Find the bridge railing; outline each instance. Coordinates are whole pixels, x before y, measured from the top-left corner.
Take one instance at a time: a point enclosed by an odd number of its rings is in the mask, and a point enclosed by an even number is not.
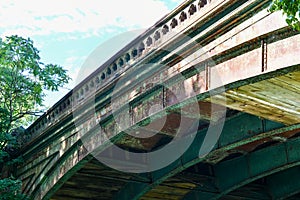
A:
[[[187,21],[191,21],[199,16],[206,6],[210,4],[212,0],[194,0],[190,1],[186,1],[176,9],[134,40],[109,60],[100,67],[77,86],[51,108],[28,128],[28,130],[31,134],[32,138],[36,138],[42,133],[44,129],[54,124],[62,118],[70,114],[75,109],[82,104],[96,91],[110,84],[113,79],[128,69],[132,65],[140,60],[153,50],[156,49],[182,29],[187,25]],[[106,115],[110,109],[104,109],[100,115]]]

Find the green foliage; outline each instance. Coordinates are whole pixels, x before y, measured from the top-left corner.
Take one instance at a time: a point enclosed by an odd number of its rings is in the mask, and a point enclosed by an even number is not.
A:
[[[2,149],[4,150],[0,150],[0,166],[5,168],[3,169],[2,170],[4,174],[7,174],[2,177],[6,177],[12,172],[11,169],[15,166],[23,162],[23,161],[22,157],[18,156],[15,159],[16,154],[20,148],[23,143],[23,141],[29,141],[27,140],[23,140],[23,136],[27,136],[29,135],[24,133],[27,131],[23,128],[15,128],[17,129],[13,129],[11,133],[6,133],[0,134],[6,138],[0,138],[0,141],[4,141],[8,144]],[[13,178],[13,177],[9,178],[0,179],[0,200],[4,199],[7,200],[9,199],[14,200],[23,200],[28,198],[25,195],[21,193],[21,189],[22,185],[21,181]],[[1,172],[0,175],[1,177]]]
[[[45,95],[44,90],[57,91],[62,86],[67,83],[70,79],[66,71],[60,66],[53,64],[45,64],[40,61],[39,51],[35,48],[31,39],[26,39],[15,35],[0,39],[0,178],[1,172],[5,168],[4,172],[1,177],[7,177],[11,175],[14,166],[23,160],[16,153],[21,147],[30,137],[24,128],[20,127],[21,125],[26,126],[34,120],[34,116],[39,116],[42,112],[43,102]],[[11,199],[15,200],[24,198],[21,192],[21,181],[10,178],[0,179],[0,199]]]
[[[52,64],[45,64],[40,61],[39,51],[33,46],[33,41],[29,39],[25,39],[17,36],[10,36],[0,41],[0,114],[4,124],[1,128],[7,132],[16,127],[22,125],[26,125],[32,121],[28,121],[28,116],[37,115],[40,113],[40,108],[42,105],[43,100],[45,96],[44,90],[57,91],[60,86],[62,86],[69,81],[69,77],[64,69],[60,66]]]
[[[20,180],[17,180],[13,178],[6,178],[4,179],[0,179],[0,200],[16,200],[27,199],[25,195],[21,193],[22,183]]]
[[[300,30],[300,26],[299,22],[300,16],[300,0],[273,0],[269,10],[272,12],[281,10],[286,16],[286,22],[292,27],[297,30]]]

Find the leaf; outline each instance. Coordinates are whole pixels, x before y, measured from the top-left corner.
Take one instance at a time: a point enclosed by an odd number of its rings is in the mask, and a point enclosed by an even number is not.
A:
[[[298,0],[273,0],[269,8],[269,11],[272,12],[278,11],[282,11],[283,14],[286,15],[286,21],[289,26],[296,30],[300,30],[299,22],[300,14],[300,1]]]
[[[40,61],[39,50],[34,45],[33,41],[29,38],[25,39],[16,35],[12,35],[4,38],[0,38],[0,166],[7,165],[15,165],[23,160],[19,157],[13,160],[12,155],[17,152],[16,150],[20,149],[26,139],[30,138],[30,135],[26,135],[27,132],[17,127],[23,125],[27,125],[35,120],[34,114],[38,112],[37,108],[42,109],[43,99],[45,96],[45,90],[56,91],[70,80],[66,70],[60,66],[53,64],[45,64]],[[11,178],[0,179],[0,200],[5,199],[24,199],[24,195],[21,194],[21,181]]]

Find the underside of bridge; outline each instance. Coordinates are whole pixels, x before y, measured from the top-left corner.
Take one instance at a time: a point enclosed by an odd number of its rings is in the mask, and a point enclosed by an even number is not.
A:
[[[230,90],[216,96],[214,104],[222,98],[227,97],[227,107],[225,124],[219,139],[213,151],[203,158],[196,158],[208,128],[209,122],[206,117],[199,118],[198,132],[191,147],[176,161],[163,169],[147,173],[126,173],[111,168],[101,163],[97,158],[93,158],[63,184],[51,199],[143,199],[147,200],[154,199],[251,199],[299,199],[300,185],[299,181],[300,175],[300,127],[299,123],[300,91],[300,74],[299,67],[292,67],[279,73],[263,75],[262,81],[252,83]],[[127,150],[141,153],[161,148],[173,139],[172,132],[176,132],[178,121],[185,119],[186,115],[180,117],[175,111],[168,114],[169,119],[165,124],[162,133],[146,139],[139,139],[127,136],[117,144],[121,147],[127,146]],[[211,105],[208,98],[199,102],[201,112]],[[136,165],[128,159],[119,161],[124,165]],[[148,127],[142,128],[146,132],[154,131]],[[110,155],[111,160],[117,155]],[[202,113],[206,116],[212,113]],[[153,121],[151,127],[156,126]],[[141,145],[137,145],[137,139]],[[109,155],[109,147],[106,151]],[[217,124],[219,119],[215,119]],[[143,130],[139,126],[139,131]]]
[[[23,191],[36,199],[70,200],[81,199],[151,200],[158,199],[233,199],[300,199],[300,44],[300,34],[288,27],[280,13],[271,14],[267,10],[270,0],[196,0],[185,2],[114,56],[75,88],[29,128],[34,138],[23,149],[24,164],[18,167],[18,175],[23,181]]]

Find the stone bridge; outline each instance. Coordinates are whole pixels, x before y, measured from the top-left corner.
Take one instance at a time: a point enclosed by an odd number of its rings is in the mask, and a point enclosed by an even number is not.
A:
[[[35,199],[129,199],[231,199],[299,199],[300,185],[300,82],[300,34],[287,26],[281,13],[268,13],[269,0],[187,0],[114,55],[58,102],[28,128],[32,136],[31,141],[25,145],[21,152],[25,162],[17,168],[17,176],[23,180],[23,191]]]

